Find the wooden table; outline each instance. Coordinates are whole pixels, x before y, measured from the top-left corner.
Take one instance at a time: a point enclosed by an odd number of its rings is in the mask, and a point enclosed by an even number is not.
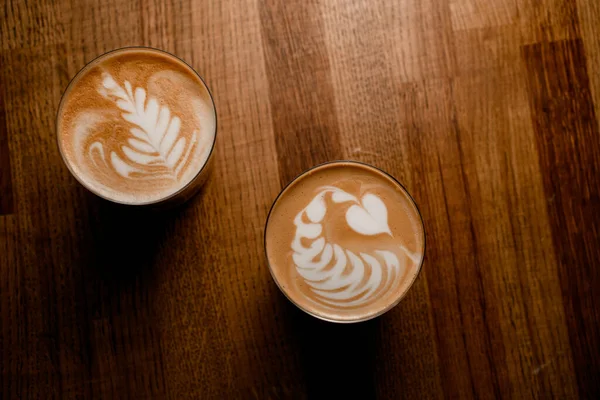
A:
[[[203,399],[335,398],[347,392],[357,398],[467,399],[472,398],[600,399],[600,2],[594,0],[260,0],[84,0],[1,1],[0,10],[0,399],[150,398]],[[149,45],[170,51],[188,61],[205,77],[215,97],[220,122],[214,172],[202,194],[180,209],[154,215],[114,206],[91,195],[72,179],[55,145],[54,117],[62,92],[73,75],[87,62],[106,51],[128,45]],[[422,210],[429,244],[423,271],[404,302],[381,318],[349,327],[325,323],[303,314],[284,298],[271,279],[263,252],[263,227],[269,207],[282,186],[307,167],[332,159],[358,159],[389,171],[408,187]]]

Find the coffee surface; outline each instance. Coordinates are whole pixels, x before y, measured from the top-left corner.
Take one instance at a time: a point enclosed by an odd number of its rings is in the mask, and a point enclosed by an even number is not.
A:
[[[336,162],[317,167],[298,178],[283,191],[272,208],[267,224],[265,235],[267,257],[274,278],[286,295],[301,308],[312,314],[325,319],[347,322],[366,319],[380,314],[395,304],[408,289],[418,274],[424,253],[424,231],[421,218],[415,204],[403,188],[385,173],[364,164],[349,162]]]
[[[207,88],[195,72],[179,59],[161,51],[141,48],[130,48],[107,53],[86,66],[73,80],[63,96],[57,117],[57,134],[61,152],[69,168],[82,184],[97,194],[110,200],[128,204],[146,204],[166,199],[186,187],[201,171],[211,153],[216,134],[216,116],[214,106]]]

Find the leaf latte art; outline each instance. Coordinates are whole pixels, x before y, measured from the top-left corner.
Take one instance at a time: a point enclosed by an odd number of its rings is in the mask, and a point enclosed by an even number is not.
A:
[[[178,180],[182,169],[186,166],[186,162],[196,141],[197,131],[193,131],[189,139],[180,136],[181,121],[179,117],[171,114],[168,106],[160,106],[155,98],[147,98],[145,89],[137,87],[134,92],[129,80],[124,82],[125,89],[119,86],[109,74],[105,74],[99,93],[113,100],[122,112],[121,117],[132,125],[129,131],[131,136],[121,148],[127,159],[125,162],[115,151],[110,153],[110,162],[115,171],[122,177],[134,179],[156,179],[167,178]],[[101,141],[94,141],[89,146],[88,151],[90,158],[94,159],[94,151],[98,152],[102,161],[108,166]],[[153,166],[162,167],[158,172],[149,168]]]
[[[299,273],[317,296],[318,300],[326,304],[342,307],[362,305],[374,300],[398,283],[399,277],[403,275],[405,268],[396,251],[379,249],[370,253],[353,251],[334,243],[329,243],[323,235],[324,229],[322,222],[327,212],[326,198],[330,199],[331,206],[335,207],[345,203],[351,204],[345,213],[345,219],[348,227],[357,233],[365,236],[384,235],[392,236],[388,223],[388,211],[383,201],[376,195],[367,193],[360,199],[334,186],[322,188],[307,206],[297,214],[294,220],[296,233],[292,242],[293,260]],[[401,251],[413,259],[417,258],[402,246],[398,246],[397,250]],[[308,246],[303,244],[303,240],[309,240]]]
[[[193,70],[180,60],[159,50],[139,48],[130,48],[108,53],[91,62],[75,77],[63,95],[57,117],[57,132],[61,153],[69,169],[83,185],[102,197],[125,204],[149,204],[189,197],[202,183],[201,173],[211,154],[216,134],[216,115],[211,96],[203,82]]]

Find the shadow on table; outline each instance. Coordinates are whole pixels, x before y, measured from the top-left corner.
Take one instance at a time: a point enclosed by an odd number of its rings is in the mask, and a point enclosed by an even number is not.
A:
[[[308,398],[312,399],[331,398],[375,398],[375,367],[376,339],[379,328],[380,318],[356,324],[337,324],[319,320],[303,312],[290,304],[293,322],[293,328],[299,343],[300,358],[307,383]]]
[[[109,282],[113,285],[129,285],[136,279],[150,274],[155,266],[162,250],[172,240],[178,240],[174,226],[178,220],[185,217],[186,212],[191,206],[203,193],[201,193],[186,203],[170,209],[160,210],[143,207],[124,206],[106,201],[90,194],[89,204],[90,222],[88,244],[91,255],[91,263],[97,277]]]
[[[161,244],[165,229],[166,219],[161,216],[150,215],[147,210],[138,210],[111,204],[102,200],[98,200],[91,211],[93,214],[90,219],[92,223],[90,230],[92,240],[91,244],[93,257],[92,264],[99,277],[109,281],[126,283],[131,281],[141,274],[153,267],[155,256]]]

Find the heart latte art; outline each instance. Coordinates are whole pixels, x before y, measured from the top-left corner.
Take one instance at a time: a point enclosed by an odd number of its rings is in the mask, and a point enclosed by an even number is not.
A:
[[[208,159],[214,142],[216,126],[215,110],[208,91],[201,80],[190,67],[174,57],[159,51],[148,49],[124,49],[103,56],[86,66],[71,83],[61,102],[57,124],[60,148],[69,168],[82,183],[96,193],[111,200],[129,204],[142,204],[160,201],[180,191],[196,178]]]
[[[412,262],[418,262],[418,256],[410,252],[400,244],[397,249],[382,250],[376,249],[371,254],[364,252],[354,252],[335,243],[328,243],[324,235],[323,220],[327,211],[325,198],[329,197],[333,206],[340,204],[351,203],[345,213],[345,219],[349,229],[358,234],[367,236],[388,235],[393,238],[387,221],[388,213],[384,202],[376,195],[367,193],[360,200],[337,187],[323,187],[306,208],[299,212],[294,220],[297,230],[291,246],[294,252],[293,258],[298,274],[302,276],[312,291],[323,303],[340,307],[347,307],[364,304],[374,300],[396,285],[400,276],[405,273],[405,261],[403,256],[408,256]],[[303,245],[303,240],[308,240],[308,246]],[[303,222],[306,218],[310,222]]]
[[[424,252],[424,234],[419,214],[411,198],[399,184],[382,172],[366,165],[349,162],[335,162],[318,167],[301,176],[283,191],[273,207],[266,227],[266,251],[274,278],[291,300],[309,313],[330,320],[349,322],[366,319],[379,314],[395,304],[406,291],[417,275]]]

